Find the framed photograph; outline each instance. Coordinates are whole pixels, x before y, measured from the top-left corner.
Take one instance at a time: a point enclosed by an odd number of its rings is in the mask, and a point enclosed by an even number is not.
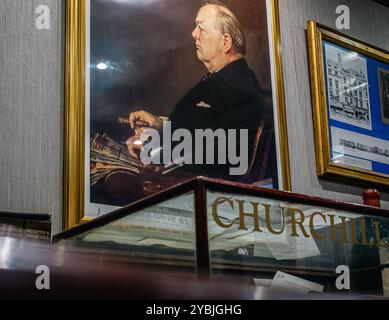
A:
[[[64,206],[65,212],[64,227],[68,228],[86,220],[95,218],[196,176],[205,176],[276,189],[290,190],[290,182],[279,27],[278,4],[277,0],[228,0],[222,1],[180,0],[68,0],[67,5],[66,89]]]
[[[380,93],[380,97],[382,121],[386,124],[389,124],[389,71],[386,69],[378,68],[378,74]]]
[[[389,126],[388,115],[389,87],[389,52],[340,33],[313,21],[308,21],[308,36],[311,84],[318,176],[338,177],[376,184],[389,186]]]

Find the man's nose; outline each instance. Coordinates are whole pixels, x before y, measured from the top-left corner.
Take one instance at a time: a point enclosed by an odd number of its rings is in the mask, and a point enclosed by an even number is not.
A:
[[[197,28],[198,30],[197,25],[192,32],[192,36],[196,41],[198,38],[198,32]]]

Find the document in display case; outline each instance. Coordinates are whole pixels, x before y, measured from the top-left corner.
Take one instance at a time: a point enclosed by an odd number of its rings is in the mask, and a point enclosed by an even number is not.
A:
[[[389,244],[389,210],[341,202],[229,182],[199,177],[188,181],[91,221],[54,236],[55,245],[64,247],[68,250],[79,250],[88,253],[103,252],[123,262],[160,271],[192,273],[200,277],[223,278],[227,280],[232,277],[261,287],[284,288],[298,292],[339,293],[339,276],[345,272],[350,275],[350,289],[342,292],[384,295],[387,290],[387,275]]]

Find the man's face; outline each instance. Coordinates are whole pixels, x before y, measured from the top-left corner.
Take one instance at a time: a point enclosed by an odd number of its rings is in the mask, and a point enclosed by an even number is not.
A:
[[[206,5],[200,9],[196,18],[196,26],[192,33],[192,35],[196,42],[197,56],[199,60],[205,63],[211,62],[223,55],[223,36],[219,30],[215,26],[215,21],[217,13],[215,8],[211,5]]]

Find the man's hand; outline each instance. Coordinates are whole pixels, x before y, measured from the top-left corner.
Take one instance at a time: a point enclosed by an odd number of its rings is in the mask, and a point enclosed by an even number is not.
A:
[[[163,120],[146,111],[142,110],[138,111],[136,111],[131,113],[129,117],[129,120],[131,128],[135,130],[136,135],[140,135],[147,127],[155,129],[159,131],[162,131],[163,125]],[[148,124],[148,126],[141,126],[137,125],[137,121],[138,123],[142,123],[143,122]]]
[[[148,128],[142,128],[145,130],[140,134],[136,134],[129,138],[126,143],[127,145],[128,150],[131,156],[139,160],[140,160],[140,153],[144,147],[145,143],[146,143],[151,140],[149,139],[151,138],[150,134],[146,131],[150,129]]]

